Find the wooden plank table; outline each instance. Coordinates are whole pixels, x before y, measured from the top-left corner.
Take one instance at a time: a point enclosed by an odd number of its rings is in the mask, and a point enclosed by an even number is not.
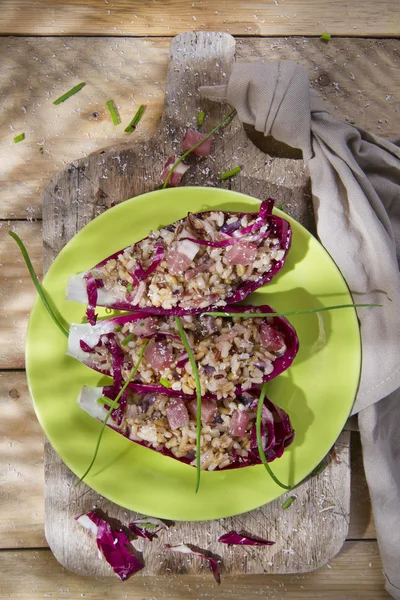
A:
[[[32,408],[26,384],[23,353],[25,329],[34,294],[23,263],[6,231],[11,226],[26,241],[37,273],[41,272],[42,239],[40,197],[44,185],[59,168],[76,158],[111,145],[130,144],[132,140],[110,124],[103,102],[114,96],[124,119],[128,121],[141,101],[149,106],[135,139],[144,140],[156,130],[163,103],[169,41],[169,36],[188,29],[224,30],[237,35],[255,36],[236,40],[243,57],[259,58],[258,36],[316,35],[324,30],[343,36],[397,37],[399,33],[399,3],[365,1],[362,13],[349,1],[303,3],[295,0],[278,0],[268,3],[218,2],[218,11],[210,0],[187,3],[176,0],[131,5],[122,0],[98,2],[33,2],[2,0],[0,19],[0,35],[22,35],[27,37],[0,37],[0,130],[0,402],[2,425],[0,446],[0,598],[132,599],[165,598],[250,598],[293,599],[331,598],[337,600],[360,598],[388,598],[384,585],[357,433],[352,435],[352,492],[350,530],[342,551],[328,566],[309,574],[289,576],[258,576],[226,578],[218,591],[207,574],[203,577],[133,579],[122,585],[114,578],[83,578],[62,569],[48,550],[43,531],[43,437]],[[399,42],[395,39],[333,39],[326,45],[316,38],[273,38],[268,59],[287,58],[315,64],[311,80],[333,113],[389,138],[395,132],[399,103]],[[81,79],[90,84],[61,110],[48,101]],[[89,35],[108,36],[96,38],[30,37],[41,36]],[[27,141],[14,146],[11,139],[23,130]],[[148,40],[110,36],[155,36]]]

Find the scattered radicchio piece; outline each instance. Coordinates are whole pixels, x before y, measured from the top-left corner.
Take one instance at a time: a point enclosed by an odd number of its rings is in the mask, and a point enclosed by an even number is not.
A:
[[[95,313],[95,309],[97,305],[97,299],[98,295],[97,291],[98,287],[95,279],[90,271],[85,274],[84,278],[86,286],[88,301],[87,309],[86,313],[87,319],[90,325],[95,325],[97,320],[97,316]]]
[[[95,280],[96,286],[99,290],[99,288],[103,288],[104,286],[104,281],[102,279],[98,278],[96,279]]]
[[[233,530],[223,535],[218,539],[218,542],[230,545],[241,545],[264,546],[269,546],[275,544],[275,542],[266,540],[236,532]]]
[[[190,547],[183,543],[174,546],[167,544],[164,545],[165,548],[171,551],[191,555],[198,556],[208,561],[212,570],[215,580],[220,585],[221,581],[219,570],[219,565],[217,561],[211,557],[208,556],[201,552],[194,551]]]
[[[123,581],[127,580],[128,578],[144,568],[143,564],[128,549],[130,542],[126,534],[120,529],[113,529],[110,524],[99,516],[94,510],[85,514],[76,517],[76,521],[81,525],[96,535],[96,541],[99,550],[118,577]]]
[[[132,533],[136,536],[141,537],[151,542],[153,539],[158,537],[156,532],[147,531],[145,528],[143,528],[132,522],[128,526],[128,527]]]
[[[88,345],[85,341],[81,339],[79,342],[80,346],[81,349],[85,352],[90,353],[94,353],[95,351],[95,347],[92,347]]]
[[[190,167],[182,162],[177,165],[170,178],[168,183],[172,186],[178,186],[183,176]],[[174,155],[168,158],[167,162],[165,163],[163,173],[162,171],[161,178],[162,182],[166,182],[165,181],[173,165],[175,164],[179,157]]]
[[[206,135],[196,131],[192,129],[188,129],[185,134],[183,142],[184,147],[184,151],[190,150],[193,146],[202,140]],[[208,156],[211,151],[211,145],[213,140],[213,136],[210,136],[202,143],[195,149],[192,152],[193,155],[202,156]]]
[[[141,537],[150,541],[158,537],[157,534],[160,530],[165,529],[169,529],[169,526],[164,522],[159,519],[148,517],[150,518],[139,519],[130,523],[128,527],[133,534],[137,536]]]

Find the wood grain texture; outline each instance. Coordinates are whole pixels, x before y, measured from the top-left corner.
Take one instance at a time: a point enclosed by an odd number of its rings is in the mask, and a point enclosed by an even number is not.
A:
[[[171,575],[167,577],[140,578],[136,577],[122,584],[116,577],[87,578],[68,572],[59,565],[49,550],[38,550],[0,551],[0,596],[11,600],[55,598],[66,600],[138,600],[170,599],[177,600],[197,600],[205,598],[223,600],[316,600],[380,600],[392,598],[384,590],[384,581],[376,542],[345,542],[342,552],[325,567],[317,571],[301,575],[259,575],[230,577],[222,575],[222,585],[218,588],[206,566],[201,576],[189,576]],[[93,541],[92,550],[95,555],[97,550]]]
[[[236,35],[300,35],[319,36],[324,30],[336,35],[383,37],[398,36],[400,31],[400,16],[399,5],[396,0],[379,0],[363,4],[362,11],[352,0],[309,0],[305,3],[300,0],[278,0],[266,2],[252,2],[248,0],[202,0],[188,3],[184,0],[153,0],[149,2],[128,2],[124,0],[109,0],[100,3],[95,0],[51,0],[37,0],[34,4],[26,0],[3,0],[0,22],[0,34],[36,35],[159,36],[172,36],[185,31],[221,31]]]
[[[45,183],[60,169],[70,162],[106,147],[128,147],[153,135],[157,129],[163,105],[168,59],[169,39],[90,38],[0,38],[0,53],[2,64],[0,75],[0,164],[0,218],[41,218],[41,197]],[[400,74],[399,63],[400,46],[398,40],[332,39],[328,44],[313,38],[283,38],[265,39],[239,38],[236,46],[237,60],[266,60],[289,59],[297,61],[309,69],[312,84],[324,100],[328,109],[338,118],[351,120],[379,135],[390,137],[398,131]],[[134,134],[128,135],[122,131],[140,103],[147,104],[147,109],[140,126]],[[87,81],[86,87],[64,104],[55,107],[50,101],[79,81]],[[111,97],[117,102],[122,120],[121,126],[113,127],[104,102]],[[23,130],[27,136],[24,142],[14,145],[11,139]]]
[[[24,262],[16,243],[7,233],[10,228],[17,233],[24,241],[28,249],[36,273],[40,276],[42,268],[41,256],[42,252],[42,231],[40,222],[0,222],[0,358],[0,369],[6,369],[23,368],[25,361],[24,357],[25,335],[28,318],[35,295],[35,290]]]
[[[44,264],[46,269],[63,246],[83,225],[112,205],[156,187],[165,160],[179,148],[186,127],[194,122],[200,107],[208,112],[207,129],[220,121],[229,108],[207,102],[200,104],[197,87],[225,81],[233,64],[236,42],[228,34],[188,33],[176,37],[171,44],[164,111],[159,132],[153,138],[130,149],[106,151],[75,162],[61,172],[46,186],[43,207]],[[185,542],[215,552],[222,558],[227,573],[306,572],[320,567],[339,551],[347,535],[350,495],[349,434],[344,432],[338,442],[340,464],[331,464],[320,477],[306,481],[296,489],[297,501],[286,513],[281,510],[282,499],[244,515],[220,521],[191,524],[182,522],[151,544],[134,543],[143,552],[146,567],[142,574],[164,574],[168,572],[197,573],[201,565],[176,554],[164,555],[161,544]],[[196,161],[185,179],[185,184],[206,185],[219,185],[218,175],[229,166],[240,164],[243,172],[223,185],[259,198],[271,196],[279,203],[284,202],[289,213],[310,228],[314,225],[309,194],[309,178],[302,161],[284,158],[266,159],[266,155],[249,141],[237,118],[215,137],[212,156]],[[73,487],[74,477],[47,444],[45,451],[45,531],[50,547],[61,564],[80,574],[107,574],[107,566],[87,554],[87,534],[74,521],[74,516],[90,510],[94,504],[126,524],[134,515],[100,498],[86,486]],[[240,554],[225,546],[217,549],[213,543],[222,533],[232,529],[241,530],[275,539],[276,544],[269,548],[247,548]]]
[[[44,519],[43,490],[44,481],[43,464],[43,434],[34,412],[29,396],[25,372],[0,372],[0,409],[2,428],[0,440],[0,548],[23,548],[46,546],[43,523]]]

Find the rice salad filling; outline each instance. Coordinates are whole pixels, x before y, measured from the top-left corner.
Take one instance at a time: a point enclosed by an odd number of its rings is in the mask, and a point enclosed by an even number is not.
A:
[[[295,331],[284,317],[272,317],[260,319],[233,317],[226,318],[203,315],[187,315],[180,318],[195,358],[200,380],[202,396],[212,396],[219,400],[227,398],[233,399],[239,393],[252,389],[273,378],[289,366],[296,355],[298,344]],[[147,341],[145,352],[131,387],[146,393],[146,387],[157,387],[167,395],[194,396],[196,388],[191,365],[179,334],[174,317],[146,316],[138,314],[103,321],[92,327],[88,325],[72,325],[70,331],[68,353],[98,371],[126,381],[138,361],[143,344]],[[272,312],[269,306],[245,307],[248,312]],[[229,310],[241,310],[236,307],[229,307]]]
[[[134,442],[196,467],[195,449],[196,445],[196,400],[186,401],[180,398],[172,398],[156,393],[140,395],[130,390],[127,396],[127,401],[122,421],[118,423],[110,419],[107,425]],[[201,449],[201,469],[210,471],[258,464],[260,460],[255,439],[255,429],[256,409],[258,394],[245,392],[233,399],[215,400],[202,400],[202,423],[200,439]],[[294,433],[288,416],[283,409],[279,409],[267,398],[264,405],[265,415],[264,429],[268,431],[268,435],[264,435],[264,444],[269,463],[280,456],[293,439]],[[79,406],[100,421],[104,421],[108,407],[97,403],[97,399],[104,394],[113,397],[106,388],[96,388],[84,387],[78,399]]]
[[[243,299],[250,293],[270,280],[283,266],[291,241],[291,229],[288,221],[272,214],[273,200],[262,202],[259,213],[240,213],[221,211],[214,211],[192,214],[172,224],[150,232],[149,236],[106,259],[85,273],[74,276],[69,279],[67,294],[68,299],[84,302],[88,301],[87,279],[90,274],[97,284],[97,305],[126,310],[146,310],[161,314],[180,314],[198,312],[210,306],[220,307]]]

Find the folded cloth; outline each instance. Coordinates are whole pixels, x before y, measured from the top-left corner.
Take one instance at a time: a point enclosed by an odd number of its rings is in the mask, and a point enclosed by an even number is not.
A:
[[[398,145],[335,118],[329,114],[310,84],[307,69],[291,61],[235,63],[227,86],[200,87],[201,94],[211,100],[226,101],[236,109],[240,120],[286,144],[301,149],[310,170],[314,210],[319,238],[339,267],[348,284],[355,302],[383,304],[381,308],[362,308],[357,310],[361,328],[362,348],[362,372],[352,414],[358,413],[365,469],[371,497],[381,555],[387,582],[386,589],[395,599],[400,600],[400,463],[400,362],[399,357],[400,335],[400,149]]]

